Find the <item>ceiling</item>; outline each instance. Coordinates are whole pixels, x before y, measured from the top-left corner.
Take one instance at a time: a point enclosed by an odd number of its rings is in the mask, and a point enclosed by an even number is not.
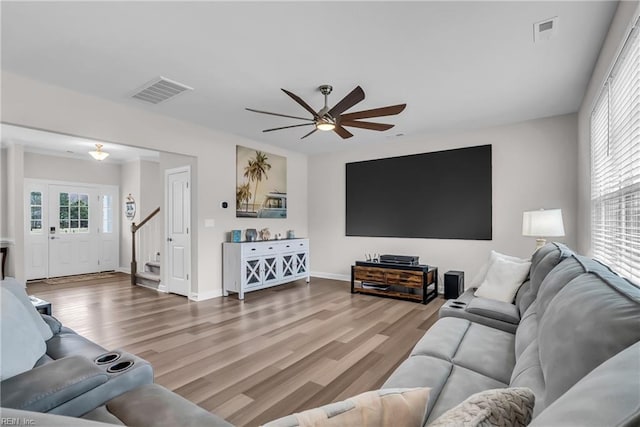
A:
[[[311,154],[376,143],[391,139],[397,141],[430,133],[484,127],[574,112],[578,109],[617,3],[609,1],[463,2],[89,2],[2,2],[2,69],[112,101],[260,141]],[[318,132],[301,141],[307,127],[262,134],[263,129],[302,123],[295,120],[244,111],[245,106],[297,116],[308,114],[279,89],[289,89],[319,110],[324,102],[316,87],[326,83],[335,87],[328,103],[332,106],[357,85],[362,85],[367,98],[348,112],[407,102],[407,109],[399,115],[376,120],[397,125],[386,133],[353,128],[354,137],[345,141],[332,132]],[[152,105],[131,98],[132,92],[159,75],[195,88],[164,103]],[[558,28],[555,39],[533,43],[533,23],[558,16]]]
[[[108,163],[122,163],[133,160],[140,160],[159,161],[159,152],[95,140],[39,130],[5,124],[3,122],[0,126],[0,133],[2,137],[2,145],[14,144],[23,145],[25,151],[39,154],[52,155],[94,161],[88,152],[95,150],[95,143],[103,144],[102,150],[110,154],[103,162]]]

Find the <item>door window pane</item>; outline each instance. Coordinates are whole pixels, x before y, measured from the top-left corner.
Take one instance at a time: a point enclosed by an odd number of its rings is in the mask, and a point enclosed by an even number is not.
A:
[[[61,233],[78,232],[89,232],[89,198],[88,194],[76,193],[60,193],[59,198],[60,203],[59,210],[59,228]]]

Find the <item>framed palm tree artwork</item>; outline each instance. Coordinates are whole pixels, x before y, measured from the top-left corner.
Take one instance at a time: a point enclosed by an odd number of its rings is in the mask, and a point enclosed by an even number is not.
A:
[[[241,146],[236,146],[236,217],[271,218],[287,218],[287,204],[286,157],[281,156]]]

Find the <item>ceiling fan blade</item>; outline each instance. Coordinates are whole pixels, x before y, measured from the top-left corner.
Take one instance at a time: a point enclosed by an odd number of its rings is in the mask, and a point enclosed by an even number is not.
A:
[[[313,119],[300,117],[282,114],[253,109],[249,108],[246,108],[246,110],[253,112],[271,115],[296,119],[304,120],[313,122],[314,120]]]
[[[307,123],[303,124],[293,125],[281,127],[268,129],[263,130],[262,132],[268,132],[285,129],[298,127],[305,126],[314,125],[314,123]]]
[[[293,99],[300,105],[304,108],[309,112],[310,112],[315,119],[319,118],[318,114],[303,100],[299,97],[291,92],[284,89],[280,89]]]
[[[327,115],[328,114],[335,118],[343,112],[347,110],[363,100],[364,100],[365,96],[363,89],[359,86],[358,86],[348,94],[344,98],[328,111]]]
[[[346,129],[340,125],[336,125],[334,129],[334,133],[335,132],[344,139],[350,138],[354,135],[351,133]]]
[[[390,129],[396,125],[390,124],[384,124],[380,123],[366,122],[351,120],[340,120],[340,124],[343,126],[348,126],[355,127],[372,130],[380,131],[384,131]]]
[[[386,116],[398,114],[404,110],[407,104],[400,104],[396,105],[367,110],[345,114],[340,117],[340,120],[351,120],[367,118]]]
[[[300,138],[303,139],[309,136],[318,130],[316,129],[318,128],[314,128],[313,130],[306,134],[302,137]]]

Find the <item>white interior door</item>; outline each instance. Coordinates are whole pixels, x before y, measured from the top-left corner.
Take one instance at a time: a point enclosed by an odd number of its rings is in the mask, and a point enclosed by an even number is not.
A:
[[[167,247],[165,253],[167,254],[166,275],[167,291],[189,297],[190,289],[191,253],[190,224],[191,213],[190,208],[191,204],[190,189],[190,168],[186,167],[165,170],[166,225]]]

